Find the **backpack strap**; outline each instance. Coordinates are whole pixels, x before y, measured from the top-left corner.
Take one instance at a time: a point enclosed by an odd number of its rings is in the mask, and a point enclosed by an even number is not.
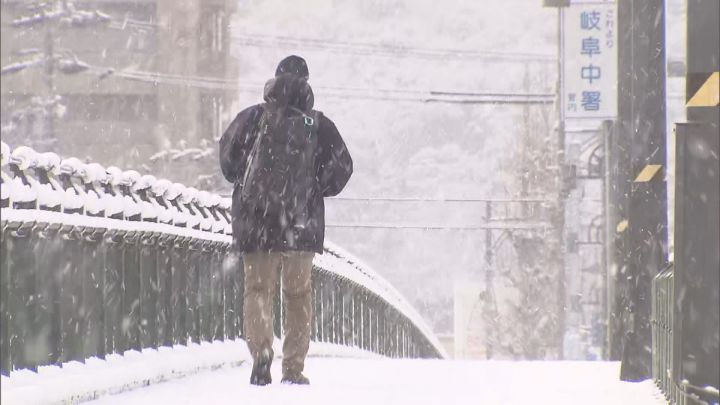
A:
[[[247,180],[249,173],[253,160],[257,154],[257,151],[262,140],[263,136],[265,132],[264,128],[267,124],[267,106],[265,102],[260,105],[261,110],[260,115],[255,126],[253,130],[256,134],[254,142],[247,159],[242,183],[237,184],[235,185],[244,186]]]
[[[293,106],[290,106],[289,109],[296,112],[300,115],[304,117],[305,125],[313,127],[314,131],[316,135],[319,130],[320,121],[322,116],[321,112],[316,110],[312,110],[308,113],[305,112]]]
[[[315,121],[315,123],[318,133],[323,114],[321,111],[313,110],[311,112]]]

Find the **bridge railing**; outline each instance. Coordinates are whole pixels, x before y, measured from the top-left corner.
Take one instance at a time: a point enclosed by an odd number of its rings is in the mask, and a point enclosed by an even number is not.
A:
[[[720,316],[717,309],[720,304],[720,254],[717,247],[720,242],[720,217],[718,210],[720,195],[717,178],[720,168],[718,157],[720,145],[717,135],[717,124],[705,123],[676,124],[675,177],[675,217],[673,262],[654,277],[652,283],[652,354],[653,378],[664,393],[669,403],[680,405],[691,404],[720,404],[720,368],[719,355]]]
[[[652,283],[652,314],[651,318],[652,334],[652,350],[653,354],[652,373],[653,379],[661,390],[670,398],[677,400],[678,396],[675,382],[672,376],[677,374],[673,370],[674,360],[674,322],[673,317],[674,307],[674,270],[671,263],[654,277]]]
[[[2,143],[2,220],[0,274],[0,370],[5,374],[14,369],[35,369],[39,366],[77,361],[114,353],[195,342],[242,338],[244,276],[240,257],[232,250],[230,200],[175,183],[112,167],[107,169],[96,163],[85,164],[74,158],[62,159],[54,153],[38,153],[24,146],[12,150]],[[391,357],[445,357],[443,349],[420,318],[393,287],[367,267],[328,242],[323,255],[316,255],[312,274],[314,319],[312,326],[312,340],[357,347]],[[282,336],[283,315],[280,288],[275,289],[275,336]]]

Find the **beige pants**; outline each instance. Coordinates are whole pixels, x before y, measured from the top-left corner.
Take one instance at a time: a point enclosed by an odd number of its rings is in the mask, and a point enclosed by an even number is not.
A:
[[[301,373],[304,368],[304,362],[309,346],[312,311],[311,292],[311,271],[314,252],[257,252],[243,255],[245,275],[244,310],[244,334],[250,353],[255,361],[264,349],[272,353],[273,331],[273,299],[278,276],[278,268],[281,267],[283,300],[285,305],[283,356],[283,376]]]

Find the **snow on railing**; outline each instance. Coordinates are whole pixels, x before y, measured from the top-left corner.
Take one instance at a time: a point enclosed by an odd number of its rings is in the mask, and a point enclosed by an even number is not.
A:
[[[54,153],[38,153],[27,147],[20,147],[12,150],[3,143],[3,186],[7,189],[2,204],[5,209],[30,209],[145,222],[162,223],[230,236],[228,205],[218,198],[212,199],[192,188],[187,188],[180,184],[171,185],[167,180],[157,180],[151,175],[142,176],[134,170],[123,171],[116,167],[104,168],[96,163],[85,164],[74,158],[61,159]]]
[[[187,243],[203,246],[210,244],[213,254],[232,256],[231,200],[220,196],[131,170],[124,171],[116,167],[105,168],[97,163],[84,163],[75,158],[62,158],[53,153],[40,153],[23,146],[13,149],[3,142],[1,150],[2,168],[1,205],[2,209],[3,237],[7,239],[5,229],[44,229],[48,224],[65,229],[103,230],[111,240],[117,231],[126,236],[141,235],[141,239],[185,241],[185,249],[191,249]],[[422,319],[399,293],[386,280],[335,245],[327,242],[324,255],[315,255],[313,277],[324,280],[326,286],[337,291],[329,293],[321,291],[314,293],[315,300],[328,300],[317,308],[332,308],[331,317],[348,319],[335,321],[337,325],[325,326],[319,319],[314,326],[313,335],[319,340],[359,346],[388,355],[432,357],[446,357],[444,350]],[[365,336],[366,331],[396,334],[387,338]],[[351,302],[343,303],[337,297],[353,296]],[[355,300],[370,300],[376,304],[360,303]],[[281,328],[275,324],[278,335]]]
[[[350,279],[359,279],[359,283],[365,286],[403,313],[419,330],[442,358],[448,358],[446,351],[424,320],[402,295],[400,292],[368,265],[330,241],[326,240],[324,248],[325,256],[333,256],[339,260],[328,263],[323,263],[324,257],[317,258],[316,263],[321,263],[335,273]]]

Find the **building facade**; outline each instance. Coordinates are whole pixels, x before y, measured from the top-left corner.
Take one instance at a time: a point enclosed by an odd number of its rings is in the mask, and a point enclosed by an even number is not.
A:
[[[229,54],[229,24],[236,3],[228,0],[129,0],[56,1],[43,8],[24,1],[2,0],[2,48],[0,60],[3,67],[1,108],[4,141],[16,145],[25,144],[40,150],[52,150],[66,156],[74,156],[147,173],[207,189],[214,189],[218,180],[215,147],[217,140],[231,117],[229,108],[235,96],[236,64]],[[64,10],[66,18],[45,18],[57,10]],[[39,16],[45,20],[27,25],[18,22]]]

